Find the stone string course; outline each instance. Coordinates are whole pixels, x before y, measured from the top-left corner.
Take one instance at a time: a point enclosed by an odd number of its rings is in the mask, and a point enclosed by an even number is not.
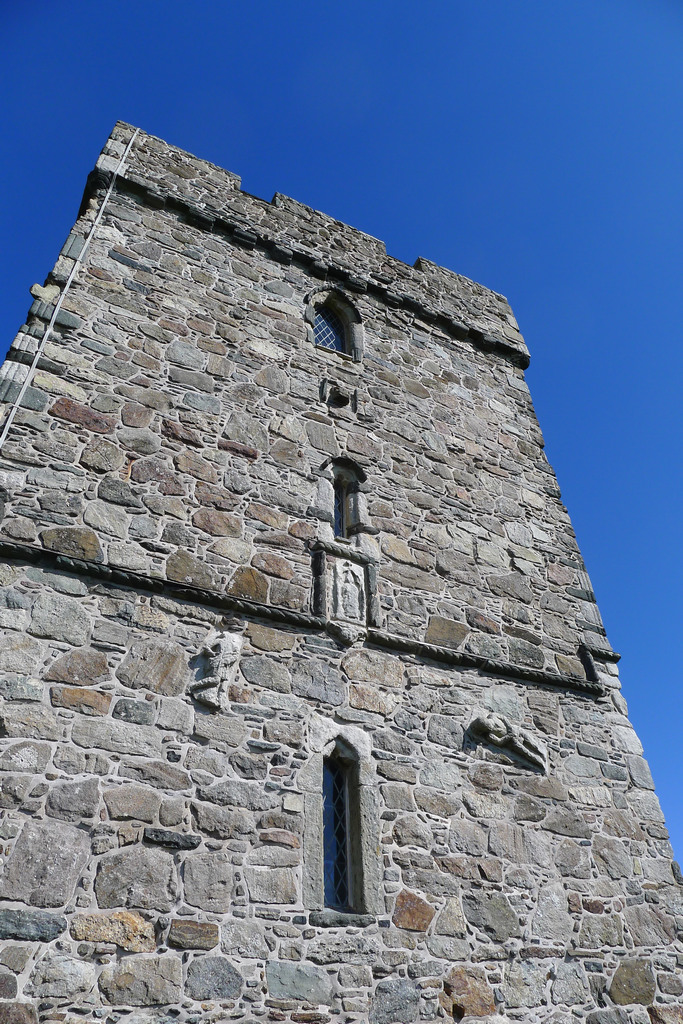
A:
[[[280,195],[270,204],[240,191],[237,177],[119,123],[105,146],[72,233],[13,344],[0,379],[5,416],[27,382],[0,453],[0,1024],[271,1024],[405,1024],[439,1019],[540,1024],[676,1024],[683,1021],[683,891],[649,770],[621,694],[616,664],[534,414],[523,373],[528,354],[504,298],[422,259],[412,268],[387,256],[381,242]],[[314,893],[320,753],[335,734],[357,747],[360,759],[364,872],[373,889],[353,916],[325,910]],[[334,543],[329,461],[352,459],[365,474],[358,499],[363,527],[346,544],[376,603],[378,622],[341,622],[314,609],[315,558],[343,561],[344,542]],[[339,289],[359,312],[364,340],[360,362],[312,346],[305,313],[318,289]],[[198,698],[207,638],[228,631],[242,644],[217,709]],[[506,723],[519,746],[487,740],[474,718]]]

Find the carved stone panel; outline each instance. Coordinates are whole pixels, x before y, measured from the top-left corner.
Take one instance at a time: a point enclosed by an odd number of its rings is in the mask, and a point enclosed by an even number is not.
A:
[[[189,688],[193,698],[213,710],[224,710],[228,704],[229,688],[236,678],[243,641],[242,634],[212,630],[205,639],[195,661],[196,678]]]
[[[335,542],[317,541],[312,547],[313,573],[312,612],[330,623],[363,629],[378,624],[379,609],[376,588],[377,569],[376,562],[358,549]]]

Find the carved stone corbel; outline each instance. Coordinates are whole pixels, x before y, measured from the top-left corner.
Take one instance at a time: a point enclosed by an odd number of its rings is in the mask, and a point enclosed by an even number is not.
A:
[[[229,688],[234,683],[239,667],[239,660],[243,644],[242,634],[212,629],[206,637],[195,660],[198,677],[189,689],[191,696],[200,703],[214,711],[226,710],[229,702]]]
[[[510,752],[545,773],[547,769],[547,747],[529,731],[501,716],[478,710],[470,723],[468,730],[471,736],[476,739]]]

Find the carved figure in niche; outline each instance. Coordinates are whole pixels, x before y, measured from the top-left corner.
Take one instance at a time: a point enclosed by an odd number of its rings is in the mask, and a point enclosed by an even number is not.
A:
[[[362,569],[347,561],[335,560],[334,567],[332,613],[335,618],[358,622],[365,622],[366,615],[365,610],[365,589]]]
[[[547,748],[532,733],[498,715],[481,712],[474,717],[469,726],[469,732],[475,737],[503,749],[508,749],[545,773],[547,766]]]
[[[224,710],[227,706],[229,688],[236,678],[241,650],[243,645],[243,637],[239,634],[212,630],[205,639],[196,659],[201,673],[201,678],[190,687],[192,697],[213,710]]]

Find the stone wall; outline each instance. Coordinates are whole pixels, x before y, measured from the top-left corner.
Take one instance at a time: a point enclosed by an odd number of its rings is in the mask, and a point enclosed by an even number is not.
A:
[[[268,204],[240,191],[238,178],[124,125],[117,125],[89,182],[79,219],[2,367],[2,394],[11,417],[0,453],[0,695],[3,863],[0,872],[0,1022],[361,1022],[385,1024],[442,1018],[638,1024],[683,1021],[680,879],[646,763],[621,698],[616,664],[542,441],[523,375],[527,351],[503,297],[421,260],[413,269],[387,256],[380,242],[282,196]],[[321,885],[321,759],[336,740],[357,756],[362,903],[347,915],[324,908]],[[363,331],[359,361],[313,346],[309,310],[332,288],[354,305]],[[333,460],[351,460],[360,475],[352,537],[333,538]],[[352,612],[343,587],[356,587]]]

